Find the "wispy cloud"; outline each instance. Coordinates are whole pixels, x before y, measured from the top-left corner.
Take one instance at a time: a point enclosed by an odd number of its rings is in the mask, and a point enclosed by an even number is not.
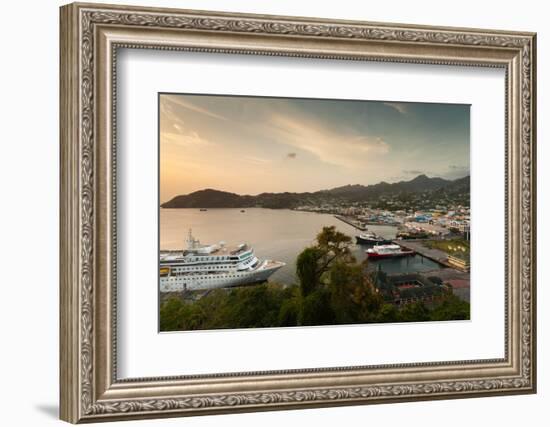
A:
[[[447,178],[452,179],[461,178],[466,176],[470,174],[470,170],[469,166],[463,165],[456,165],[452,164],[448,166],[448,170],[443,173],[442,175]]]
[[[244,160],[245,160],[248,162],[259,165],[264,165],[270,163],[271,163],[271,161],[267,159],[254,156],[246,155],[248,156],[244,156]]]
[[[412,175],[426,174],[426,175],[434,177],[440,177],[446,179],[452,180],[464,177],[470,175],[470,170],[468,166],[449,165],[444,169],[434,170],[436,169],[424,171],[416,170],[403,170],[403,173],[406,173]]]
[[[382,138],[378,137],[351,135],[339,133],[314,119],[277,114],[272,114],[270,121],[274,133],[280,142],[311,154],[323,162],[347,168],[364,167],[367,161],[376,156],[388,153],[390,147]]]
[[[162,99],[175,105],[204,115],[224,121],[228,120],[227,118],[221,115],[207,109],[199,106],[189,101],[185,100],[179,96],[166,96],[162,98]]]
[[[197,132],[193,131],[187,132],[180,132],[176,133],[170,132],[161,132],[161,137],[164,142],[171,143],[175,145],[184,147],[187,146],[195,146],[193,147],[211,145],[211,142],[206,139],[201,137]]]
[[[407,104],[403,103],[387,102],[383,102],[384,105],[393,109],[401,114],[406,114],[408,113],[408,109]]]
[[[388,153],[389,149],[389,145],[380,137],[375,137],[359,136],[348,141],[353,144],[356,149],[373,154],[384,154]]]
[[[199,134],[199,132],[187,126],[182,116],[180,111],[177,111],[178,107],[186,108],[214,118],[226,120],[222,116],[208,111],[203,108],[195,106],[190,102],[173,96],[162,96],[160,106],[161,111],[160,122],[160,133],[163,141],[182,147],[191,147],[212,145],[212,142]]]
[[[179,131],[185,126],[184,120],[174,110],[174,105],[164,101],[164,98],[161,98],[160,107],[160,121],[161,127],[167,128],[171,127]]]

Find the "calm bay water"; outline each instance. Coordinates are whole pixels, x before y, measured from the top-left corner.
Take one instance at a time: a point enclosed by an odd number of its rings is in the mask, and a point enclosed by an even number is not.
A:
[[[353,238],[352,252],[359,262],[366,258],[365,246],[355,244],[355,236],[359,231],[329,214],[310,213],[283,209],[279,210],[256,208],[249,208],[243,212],[239,209],[210,209],[203,211],[196,209],[160,209],[160,249],[183,249],[189,228],[191,228],[195,238],[207,245],[223,241],[228,245],[247,243],[253,247],[256,255],[261,259],[271,259],[285,262],[286,266],[277,271],[270,279],[282,283],[291,284],[295,282],[295,261],[297,256],[304,248],[313,244],[316,236],[324,226],[334,225],[337,229]],[[438,264],[421,256],[373,261],[369,262],[369,268],[378,268],[379,262],[382,270],[389,273],[434,270],[440,268]],[[396,227],[371,225],[369,230],[388,239],[393,239],[396,234]]]

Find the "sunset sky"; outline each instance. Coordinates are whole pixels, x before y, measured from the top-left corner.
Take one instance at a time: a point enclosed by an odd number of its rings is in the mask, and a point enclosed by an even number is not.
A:
[[[164,202],[177,195],[210,188],[242,194],[258,194],[264,192],[294,192],[315,191],[350,184],[374,184],[381,181],[394,182],[411,179],[420,174],[453,179],[469,175],[470,106],[466,105],[334,100],[160,94],[160,202]]]

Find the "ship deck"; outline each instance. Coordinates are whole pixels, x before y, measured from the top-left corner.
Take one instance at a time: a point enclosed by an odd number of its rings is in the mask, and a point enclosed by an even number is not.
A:
[[[206,246],[196,249],[208,248],[212,249],[209,251],[201,252],[197,250],[160,250],[160,260],[176,260],[181,259],[183,260],[186,255],[201,256],[207,257],[212,256],[236,256],[250,249],[246,244],[236,246]]]

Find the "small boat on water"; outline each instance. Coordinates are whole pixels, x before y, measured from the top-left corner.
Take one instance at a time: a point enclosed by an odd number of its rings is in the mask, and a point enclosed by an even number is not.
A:
[[[201,208],[200,211],[203,212],[208,210],[205,208]]]
[[[368,244],[372,245],[379,244],[387,244],[391,243],[391,240],[386,239],[380,236],[379,236],[372,232],[365,232],[355,236],[357,244]]]
[[[244,213],[245,213],[245,210],[244,209],[239,212]]]
[[[386,258],[399,257],[410,256],[415,255],[415,251],[403,248],[401,246],[394,244],[387,245],[377,245],[365,251],[369,259],[379,259]]]

